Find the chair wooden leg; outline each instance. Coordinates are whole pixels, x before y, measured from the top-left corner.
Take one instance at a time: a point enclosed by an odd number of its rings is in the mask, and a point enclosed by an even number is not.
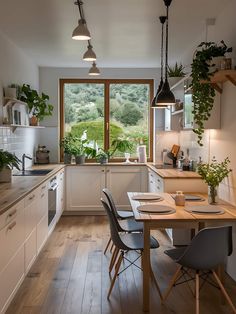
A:
[[[112,255],[109,267],[109,272],[110,274],[112,270],[116,261],[119,251],[119,249],[115,247],[115,249]]]
[[[108,240],[106,247],[104,251],[104,253],[105,255],[111,242],[111,238],[109,238],[109,242]]]
[[[195,290],[196,306],[196,314],[199,314],[199,274],[197,270],[196,272],[196,284],[195,289],[197,290]]]
[[[230,298],[225,289],[223,285],[215,271],[212,271],[215,278],[222,292],[225,297],[225,298],[229,304],[232,309],[234,313],[236,313],[236,309]]]
[[[114,245],[113,243],[110,249],[110,252],[114,251],[113,250]]]
[[[156,287],[161,300],[162,302],[163,298],[160,288],[153,272],[152,268],[150,266],[150,271],[151,277],[153,280]]]
[[[111,293],[117,277],[120,267],[121,263],[123,259],[123,257],[122,252],[119,256],[118,260],[115,266],[115,272],[111,282],[111,284],[108,292],[107,299],[109,299]]]
[[[177,269],[177,270],[171,280],[168,288],[166,292],[163,297],[162,302],[164,302],[166,300],[170,293],[175,283],[176,282],[182,267],[183,266],[179,266]]]

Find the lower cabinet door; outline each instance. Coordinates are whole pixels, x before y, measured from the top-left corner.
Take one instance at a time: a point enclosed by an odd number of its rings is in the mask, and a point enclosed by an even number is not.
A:
[[[25,273],[27,273],[34,261],[36,257],[37,250],[36,239],[36,228],[34,228],[29,237],[26,239],[25,244]]]
[[[48,233],[48,215],[46,214],[40,221],[37,226],[37,255],[40,252],[44,244],[47,239]]]
[[[5,268],[0,274],[0,313],[5,313],[5,311],[10,302],[18,288],[24,277],[24,246],[22,245],[21,247],[10,261],[8,264]]]

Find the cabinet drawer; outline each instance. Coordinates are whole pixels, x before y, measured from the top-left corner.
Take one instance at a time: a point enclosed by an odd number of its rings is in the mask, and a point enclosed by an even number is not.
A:
[[[40,221],[37,226],[37,254],[39,253],[47,238],[48,234],[48,215],[46,214]]]
[[[0,216],[0,230],[4,227],[10,222],[14,220],[19,212],[19,211],[23,210],[24,206],[24,200],[22,200],[9,209],[4,213]]]
[[[19,247],[23,244],[24,240],[24,211],[22,210],[18,212],[17,213],[14,219],[5,226],[0,232],[0,252],[1,250],[0,259],[0,271],[4,268],[13,256]]]
[[[35,189],[34,191],[29,194],[29,195],[25,197],[25,207],[29,206],[30,204],[34,202],[37,198],[39,193],[39,189]]]
[[[32,264],[36,257],[36,228],[34,228],[34,229],[28,238],[26,239],[25,244],[25,273],[27,273]]]
[[[0,311],[1,313],[5,313],[5,311],[16,290],[21,282],[24,276],[24,246],[20,246],[22,247],[20,248],[4,270],[4,271],[0,272]]]

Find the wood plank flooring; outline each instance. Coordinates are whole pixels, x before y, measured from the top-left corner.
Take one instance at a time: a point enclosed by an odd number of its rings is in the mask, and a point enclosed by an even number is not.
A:
[[[108,271],[108,266],[111,254],[103,255],[103,250],[109,236],[108,224],[105,216],[71,216],[69,217],[62,217],[60,221],[21,286],[17,294],[7,310],[7,314],[59,313],[64,314],[137,314],[142,313],[142,272],[134,266],[129,268],[119,276],[112,293],[109,302],[106,297],[110,282]],[[159,297],[154,285],[152,283],[150,309],[150,314],[189,314],[194,313],[195,307],[194,299],[186,284],[175,287],[167,300],[165,305],[161,305]],[[170,242],[164,231],[156,231],[152,234],[159,240],[161,247],[156,250],[152,250],[152,266],[162,291],[166,290],[169,280],[176,270],[176,266],[162,251],[171,247]],[[227,305],[221,305],[220,292],[207,284],[201,289],[200,300],[200,313],[215,314],[232,313]],[[227,276],[225,285],[228,292],[236,305],[236,283]],[[137,254],[133,252],[128,256],[133,259]]]

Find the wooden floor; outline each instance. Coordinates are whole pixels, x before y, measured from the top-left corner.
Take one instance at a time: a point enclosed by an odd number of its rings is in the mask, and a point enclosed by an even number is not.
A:
[[[108,225],[105,216],[78,216],[76,217],[62,217],[55,230],[46,244],[43,250],[27,276],[7,311],[8,314],[27,313],[73,313],[114,314],[118,313],[129,314],[137,314],[142,313],[142,274],[140,270],[133,266],[129,268],[119,276],[111,296],[110,302],[108,302],[106,296],[110,281],[108,274],[108,265],[111,254],[103,255],[103,250],[109,235]],[[194,313],[194,299],[186,284],[174,288],[165,305],[161,305],[160,299],[154,286],[152,286],[151,297],[151,309],[150,313],[161,314],[177,313],[184,314]],[[162,251],[170,247],[170,243],[164,231],[156,231],[155,235],[161,244],[160,248],[152,251],[152,263],[155,274],[163,291],[166,289],[168,282],[177,267]],[[220,292],[207,284],[201,289],[200,302],[200,313],[214,314],[223,313],[231,313],[229,307],[221,304]],[[236,305],[236,285],[230,278],[226,278],[226,288]]]

